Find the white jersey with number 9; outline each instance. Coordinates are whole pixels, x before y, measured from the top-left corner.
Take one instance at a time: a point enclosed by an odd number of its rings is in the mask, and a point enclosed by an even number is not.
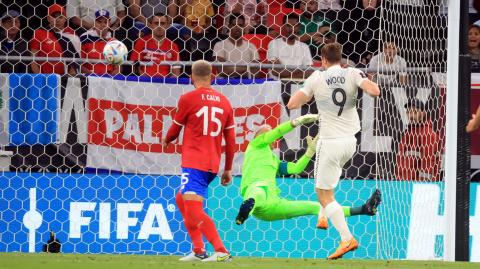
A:
[[[300,90],[309,97],[314,96],[320,117],[319,118],[320,138],[340,138],[354,135],[360,131],[360,121],[356,106],[357,102],[358,88],[367,77],[363,72],[355,68],[343,68],[339,65],[335,65],[322,72],[316,71],[309,76]]]

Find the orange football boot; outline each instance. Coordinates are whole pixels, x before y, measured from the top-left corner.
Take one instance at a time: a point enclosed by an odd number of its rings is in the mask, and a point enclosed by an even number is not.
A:
[[[342,241],[337,249],[333,254],[328,257],[329,260],[338,259],[342,257],[345,254],[351,251],[353,251],[357,249],[359,245],[358,241],[355,239],[353,238],[347,241]]]
[[[317,222],[316,227],[318,229],[324,229],[324,230],[328,229],[329,226],[327,217],[323,216],[324,217],[319,218]]]

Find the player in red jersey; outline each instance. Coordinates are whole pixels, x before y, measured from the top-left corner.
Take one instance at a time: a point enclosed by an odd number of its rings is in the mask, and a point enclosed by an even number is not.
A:
[[[225,137],[225,165],[221,180],[222,185],[227,186],[232,180],[232,168],[234,153],[235,140],[233,110],[228,100],[225,96],[211,88],[211,75],[212,67],[208,62],[201,60],[195,62],[192,67],[192,80],[196,89],[180,97],[173,123],[162,142],[164,147],[177,138],[182,128],[184,128],[182,151],[182,180],[180,190],[176,197],[177,205],[185,222],[186,227],[193,244],[193,252],[179,260],[184,261],[229,261],[232,257],[225,248],[212,220],[205,212],[203,208],[203,201],[208,195],[208,186],[216,176],[219,169],[222,147],[222,138]],[[203,241],[202,235],[213,245],[215,253],[209,257],[206,253]]]
[[[131,61],[144,61],[148,62],[151,61],[155,63],[150,66],[140,65],[138,67],[138,73],[143,76],[157,77],[178,76],[180,75],[180,67],[171,67],[167,65],[161,65],[162,61],[179,61],[179,50],[177,44],[165,37],[166,31],[170,26],[171,22],[168,16],[162,13],[158,13],[147,19],[148,25],[152,32],[152,34],[139,38],[135,43],[131,56]]]
[[[88,59],[104,59],[103,50],[108,41],[113,40],[109,25],[110,25],[110,16],[107,10],[101,9],[95,12],[95,19],[93,28],[87,31],[80,36],[81,46],[81,57]],[[119,73],[120,71],[119,65],[99,63],[92,64],[87,62],[82,65],[81,68],[82,73],[91,74],[91,73],[99,75],[107,74],[114,75]]]

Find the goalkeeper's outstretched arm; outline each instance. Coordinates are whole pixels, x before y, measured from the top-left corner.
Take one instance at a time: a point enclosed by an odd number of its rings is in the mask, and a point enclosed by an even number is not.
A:
[[[318,136],[314,138],[313,138],[309,136],[307,138],[307,148],[305,153],[298,161],[294,162],[284,162],[280,163],[279,168],[279,174],[282,175],[294,175],[303,172],[313,156],[315,155],[316,149],[316,145],[318,140]]]
[[[272,130],[261,134],[256,137],[251,143],[256,146],[263,146],[268,145],[274,142],[298,126],[316,121],[318,118],[318,114],[308,114],[301,116],[292,120],[281,124]]]

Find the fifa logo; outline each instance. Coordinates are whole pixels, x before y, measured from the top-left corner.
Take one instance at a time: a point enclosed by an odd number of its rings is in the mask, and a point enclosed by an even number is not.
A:
[[[150,236],[157,236],[162,240],[173,240],[173,235],[163,205],[155,203],[129,203],[89,202],[70,202],[68,210],[68,235],[70,239],[81,239],[83,234],[89,233],[94,234],[97,239],[132,239],[132,234],[137,236],[133,239],[142,240],[148,240]],[[29,208],[23,217],[22,223],[28,230],[28,246],[29,252],[35,252],[37,230],[44,224],[44,217],[37,209],[37,188],[29,188]],[[175,212],[176,208],[174,204],[169,204],[166,209],[170,212]]]

